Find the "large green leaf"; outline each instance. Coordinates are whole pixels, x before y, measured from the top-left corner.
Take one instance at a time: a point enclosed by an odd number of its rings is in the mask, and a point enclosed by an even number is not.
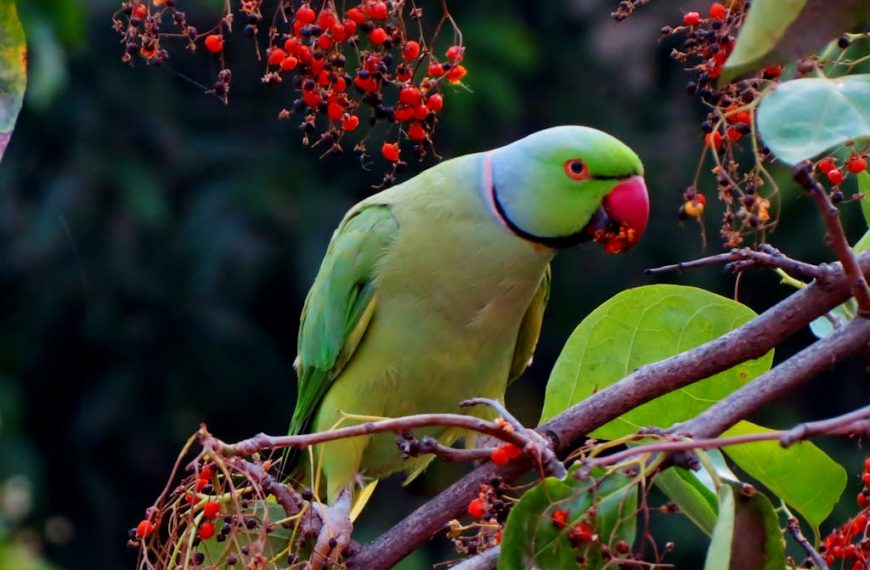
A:
[[[584,319],[571,335],[555,365],[547,386],[542,422],[626,376],[642,365],[664,359],[716,338],[757,316],[750,308],[732,300],[698,288],[670,285],[651,285],[623,291],[600,306]],[[659,398],[631,411],[594,432],[595,437],[611,439],[635,432],[639,427],[652,425],[665,427],[691,418],[753,378],[769,369],[773,356],[772,352],[759,359],[748,361],[728,370]]]
[[[868,4],[866,0],[754,0],[743,25],[740,30],[734,50],[727,61],[720,76],[720,82],[724,83],[745,72],[776,63],[786,63],[821,49],[831,40],[850,28],[854,23],[863,21],[867,18]]]
[[[741,484],[723,484],[718,491],[718,503],[719,515],[705,562],[704,570],[782,570],[786,564],[783,538],[776,513],[769,499],[760,492],[755,492],[747,496],[741,491]]]
[[[827,150],[851,140],[870,136],[870,74],[846,76],[834,79],[816,78],[805,78],[785,82],[763,98],[758,111],[758,126],[764,142],[781,161],[792,164],[811,158]]]
[[[18,17],[14,0],[0,0],[0,160],[1,160],[12,134],[17,117],[20,111],[26,86],[26,51],[25,36]]]
[[[502,548],[498,563],[498,570],[526,570],[533,567],[542,570],[557,570],[576,567],[578,555],[584,555],[589,568],[602,568],[605,563],[602,559],[600,545],[607,545],[613,548],[619,540],[631,544],[636,535],[637,484],[621,472],[607,474],[601,469],[594,470],[589,477],[578,478],[579,467],[574,467],[564,479],[548,478],[524,494],[510,512],[503,533]],[[572,545],[569,536],[572,526],[582,522],[588,524],[598,536],[598,542],[588,542]],[[558,510],[567,511],[567,519],[564,525],[554,524],[553,515]],[[594,506],[594,516],[588,512]]]
[[[816,528],[827,518],[839,499],[847,483],[847,475],[845,469],[812,443],[803,441],[784,449],[777,441],[764,441],[725,447],[724,451],[738,466],[803,515],[810,525]],[[722,436],[731,436],[774,431],[743,420],[725,432]]]

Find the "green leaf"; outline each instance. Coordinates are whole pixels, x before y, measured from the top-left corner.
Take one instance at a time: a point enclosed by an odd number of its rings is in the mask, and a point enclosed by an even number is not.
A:
[[[798,17],[807,0],[754,0],[738,36],[736,44],[722,71],[722,81],[726,81],[744,72],[759,67],[764,59],[775,47],[785,34],[789,27]]]
[[[857,174],[858,191],[862,196],[860,203],[863,216],[866,224],[870,229],[870,173],[863,171]],[[860,250],[861,251],[867,250],[865,245],[864,249]],[[856,252],[857,250],[858,245],[856,243]],[[863,237],[860,241],[864,241]]]
[[[847,483],[847,475],[845,469],[812,443],[803,441],[784,449],[777,441],[764,441],[725,447],[724,451],[739,467],[804,516],[808,523],[816,529],[828,516],[838,501]],[[758,433],[767,433],[774,431],[743,420],[721,435],[730,436]]]
[[[569,407],[623,378],[642,365],[664,359],[716,338],[757,316],[750,308],[732,300],[698,288],[670,285],[651,285],[623,291],[597,308],[580,323],[567,342],[554,367],[547,386],[542,422],[560,413]],[[773,356],[772,352],[756,360],[752,360],[640,406],[594,432],[595,437],[613,439],[635,432],[639,427],[655,425],[665,427],[693,417],[739,387],[770,368]]]
[[[870,74],[846,76],[834,79],[814,78],[797,79],[783,83],[762,99],[758,112],[758,126],[764,142],[781,161],[792,164],[811,158],[831,148],[862,137],[870,137]]]
[[[658,474],[654,480],[654,484],[672,501],[679,507],[680,512],[684,514],[704,532],[708,535],[712,535],[718,516],[717,498],[715,493],[700,481],[698,477],[692,472],[678,467],[673,467]]]
[[[772,64],[788,63],[820,49],[858,22],[867,21],[869,11],[867,0],[754,0],[745,21],[740,30],[734,50],[726,62],[719,79],[720,83],[725,83],[742,74]]]
[[[819,339],[826,338],[834,333],[835,326],[831,319],[838,319],[842,322],[838,323],[843,325],[853,317],[847,309],[847,303],[836,307],[827,314],[831,316],[822,316],[815,319],[809,325],[812,333]]]
[[[605,564],[601,557],[600,545],[607,545],[612,548],[621,540],[631,544],[636,535],[637,483],[621,472],[606,473],[603,469],[595,469],[587,478],[577,478],[580,468],[575,466],[564,479],[547,478],[523,495],[511,511],[505,524],[498,570],[526,570],[533,567],[542,570],[556,570],[576,567],[577,555],[585,555],[589,569],[603,568]],[[599,537],[600,544],[582,543],[572,545],[569,535],[573,526],[582,522],[590,526]],[[556,510],[567,511],[567,522],[559,528],[552,519]],[[587,512],[592,506],[596,508],[594,516]]]
[[[715,527],[705,563],[704,570],[782,570],[786,564],[784,542],[776,513],[769,499],[760,492],[753,492],[749,497],[742,493],[740,484],[723,484],[718,491],[718,506],[720,515]]]
[[[24,33],[13,0],[0,0],[0,160],[1,160],[12,134],[17,117],[21,108],[26,84],[26,46]]]

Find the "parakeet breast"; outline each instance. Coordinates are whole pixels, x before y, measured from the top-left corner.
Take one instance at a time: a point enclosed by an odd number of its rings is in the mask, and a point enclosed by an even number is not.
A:
[[[478,396],[503,399],[520,324],[553,255],[553,250],[534,246],[509,232],[490,211],[484,193],[477,191],[480,155],[471,155],[455,169],[432,169],[420,176],[415,188],[398,187],[374,197],[375,203],[390,203],[400,229],[396,238],[383,253],[378,266],[374,314],[359,347],[326,396],[316,417],[314,430],[328,429],[340,419],[340,411],[354,414],[391,417],[428,412],[460,412],[459,401]],[[361,452],[360,470],[370,475],[379,476],[414,466],[401,458],[392,435],[374,436],[360,448],[343,447],[345,453]]]

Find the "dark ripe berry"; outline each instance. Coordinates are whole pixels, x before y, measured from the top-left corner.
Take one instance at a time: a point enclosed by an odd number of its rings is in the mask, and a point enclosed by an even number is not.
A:
[[[242,546],[240,550],[243,555],[248,556],[250,553],[250,549],[249,545],[246,544]]]
[[[709,120],[705,120],[701,125],[702,131],[706,133],[711,133],[713,130],[713,125]]]
[[[359,24],[359,28],[362,32],[366,33],[370,33],[374,28],[374,26],[372,23],[365,21],[367,22],[361,23]]]
[[[194,565],[201,565],[204,563],[205,559],[205,554],[200,552],[198,552],[193,555],[191,559]]]
[[[303,111],[304,110],[306,105],[302,99],[296,99],[293,104],[294,111],[299,112]]]
[[[837,190],[831,193],[831,200],[833,204],[837,204],[841,202],[843,199],[843,194],[841,191]]]
[[[837,43],[839,48],[844,49],[848,48],[851,44],[851,40],[848,35],[843,35],[838,39]]]
[[[395,163],[395,171],[398,173],[404,172],[407,168],[407,163],[403,161],[399,161]]]
[[[687,92],[689,95],[693,95],[697,93],[698,88],[697,83],[693,82],[689,81],[691,82],[688,82],[686,88]]]
[[[627,542],[623,540],[619,540],[616,545],[616,550],[621,554],[626,554],[630,552],[630,546]]]
[[[238,563],[238,559],[236,555],[229,555],[227,559],[227,565],[232,566],[233,566]]]
[[[244,27],[244,32],[247,36],[252,37],[256,36],[257,30],[257,26],[250,24],[249,24]]]

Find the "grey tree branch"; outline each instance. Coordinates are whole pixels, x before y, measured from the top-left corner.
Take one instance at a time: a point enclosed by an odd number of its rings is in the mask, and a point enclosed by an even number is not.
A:
[[[832,264],[823,283],[815,282],[793,294],[752,321],[715,340],[660,362],[641,367],[626,378],[577,404],[538,428],[539,432],[548,437],[559,451],[567,451],[590,432],[635,407],[747,360],[759,357],[819,317],[845,301],[851,296],[851,281],[840,264]],[[484,465],[456,482],[375,540],[365,546],[348,561],[351,568],[374,570],[390,568],[441,530],[447,521],[460,516],[481,485],[495,477],[510,482],[533,466],[527,461],[516,461],[500,468],[490,464]],[[766,381],[779,385],[788,373],[803,374],[799,367],[810,359],[806,353],[821,343],[816,343],[807,350],[777,367],[773,378],[768,372]],[[850,350],[854,353],[857,339],[868,333],[864,319],[858,319],[858,324],[840,332],[836,337],[850,339]],[[836,352],[825,354],[828,367],[848,353],[830,346],[830,342],[823,344],[819,352],[832,348]],[[862,272],[870,271],[870,252],[856,258]],[[817,362],[817,371],[824,367]]]

